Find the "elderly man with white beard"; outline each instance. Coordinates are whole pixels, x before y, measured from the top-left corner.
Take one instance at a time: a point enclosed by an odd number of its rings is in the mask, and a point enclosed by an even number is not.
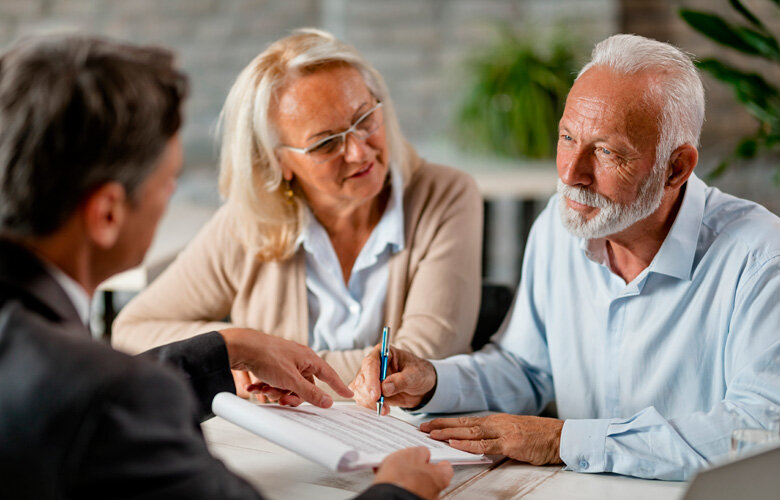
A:
[[[367,356],[352,385],[359,403],[371,407],[382,393],[386,404],[432,413],[491,410],[505,412],[484,417],[440,418],[420,426],[432,436],[466,451],[499,454],[534,464],[563,463],[572,471],[609,472],[648,478],[684,480],[713,459],[728,452],[731,433],[736,428],[767,428],[780,411],[780,220],[758,204],[730,196],[708,186],[692,173],[699,157],[697,147],[704,116],[704,92],[700,78],[689,57],[671,45],[632,35],[616,35],[598,44],[570,91],[560,125],[557,155],[558,191],[534,224],[526,250],[521,280],[511,312],[489,344],[479,352],[436,361],[423,360],[402,350],[391,349],[390,374],[380,387],[378,350]],[[550,401],[555,401],[559,419],[537,416]]]

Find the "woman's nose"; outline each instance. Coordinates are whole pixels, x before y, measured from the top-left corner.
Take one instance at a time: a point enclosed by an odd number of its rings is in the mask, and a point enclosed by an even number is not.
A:
[[[350,132],[344,139],[344,159],[346,162],[353,163],[364,161],[368,154],[369,147],[367,143]]]

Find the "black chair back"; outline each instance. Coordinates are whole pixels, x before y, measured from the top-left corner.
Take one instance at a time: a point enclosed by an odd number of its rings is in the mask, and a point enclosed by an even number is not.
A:
[[[513,301],[513,292],[508,286],[497,284],[483,283],[481,293],[481,305],[477,323],[471,346],[474,351],[478,350],[485,345],[501,325]]]

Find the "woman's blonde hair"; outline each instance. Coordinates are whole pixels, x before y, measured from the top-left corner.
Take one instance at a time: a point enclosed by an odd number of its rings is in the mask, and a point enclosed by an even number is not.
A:
[[[353,47],[338,40],[327,32],[309,28],[296,30],[293,34],[275,42],[253,60],[238,76],[228,95],[220,117],[222,136],[219,185],[221,195],[226,199],[238,221],[239,237],[261,260],[282,260],[290,257],[296,249],[299,236],[305,225],[306,212],[302,195],[296,192],[291,199],[285,195],[286,187],[282,183],[282,170],[274,151],[278,145],[278,135],[268,113],[273,101],[281,88],[297,77],[336,65],[347,65],[359,71],[368,89],[383,105],[383,113],[391,168],[399,169],[403,178],[408,180],[410,167],[404,159],[404,142],[386,85],[382,77]]]

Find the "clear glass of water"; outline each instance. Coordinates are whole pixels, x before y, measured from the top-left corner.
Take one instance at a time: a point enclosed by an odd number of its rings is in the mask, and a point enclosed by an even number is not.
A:
[[[736,458],[750,450],[776,445],[780,445],[780,409],[774,406],[770,406],[767,411],[768,428],[743,428],[734,430],[731,435],[730,458]]]

